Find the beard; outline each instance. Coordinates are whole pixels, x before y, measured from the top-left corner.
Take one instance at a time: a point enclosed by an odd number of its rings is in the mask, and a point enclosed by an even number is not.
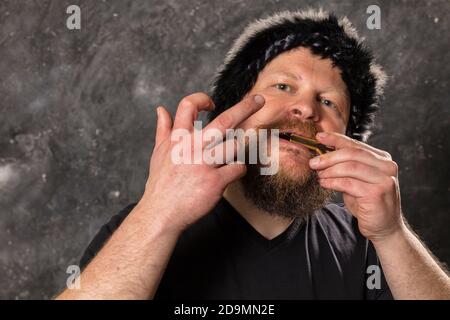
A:
[[[304,154],[303,158],[299,155],[299,151],[285,148],[284,151],[291,154],[287,160],[285,157],[279,157],[279,168],[278,172],[272,175],[262,175],[260,172],[261,164],[247,164],[247,174],[240,180],[246,197],[258,208],[270,214],[288,218],[300,218],[301,221],[305,220],[328,202],[333,192],[320,186],[316,171],[310,169]],[[295,129],[300,130],[308,136],[313,137],[316,132],[315,128],[312,124],[302,122],[299,120],[290,120],[263,126],[256,128],[258,129],[262,128],[267,129],[277,128],[281,130],[286,129]],[[299,156],[292,159],[292,155]]]

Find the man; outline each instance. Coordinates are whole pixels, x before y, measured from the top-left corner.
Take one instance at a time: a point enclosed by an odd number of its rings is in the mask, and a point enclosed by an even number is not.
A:
[[[182,98],[173,121],[164,107],[159,107],[155,145],[150,164],[150,172],[143,197],[137,204],[128,206],[101,229],[82,257],[81,289],[62,292],[59,299],[114,299],[118,298],[195,299],[450,299],[450,277],[408,227],[402,215],[396,165],[388,153],[365,144],[385,81],[385,75],[348,21],[321,11],[280,13],[251,24],[234,44],[217,76],[211,98],[201,92]],[[335,151],[311,158],[310,153],[300,146],[285,140],[279,140],[279,171],[274,175],[260,175],[259,166],[239,163],[211,164],[174,164],[171,151],[178,143],[171,140],[171,134],[178,129],[188,130],[188,138],[194,135],[194,123],[200,111],[210,111],[210,123],[202,130],[218,129],[223,135],[228,128],[254,129],[274,128],[315,138]],[[332,189],[343,193],[344,205],[327,203]],[[240,147],[233,143],[234,152]]]

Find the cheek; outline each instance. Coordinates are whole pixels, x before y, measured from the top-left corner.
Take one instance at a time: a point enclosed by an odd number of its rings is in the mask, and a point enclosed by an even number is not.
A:
[[[275,119],[277,114],[279,114],[279,112],[276,107],[275,107],[271,104],[269,99],[266,99],[266,103],[265,106],[241,123],[238,127],[244,129],[254,128],[258,126],[265,125],[271,122]]]
[[[340,123],[332,123],[328,122],[321,124],[320,128],[321,130],[319,131],[325,131],[334,132],[342,134],[345,134],[346,132],[346,127],[343,121],[338,122]]]
[[[346,123],[344,119],[334,114],[326,114],[322,116],[322,120],[320,122],[320,127],[321,131],[331,131],[343,134],[345,134],[346,130]]]

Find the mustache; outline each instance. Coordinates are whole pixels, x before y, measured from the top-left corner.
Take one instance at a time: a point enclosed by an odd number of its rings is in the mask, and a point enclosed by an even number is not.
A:
[[[314,124],[309,121],[302,121],[298,119],[282,119],[267,124],[259,125],[256,128],[257,130],[262,129],[279,129],[280,131],[289,130],[293,130],[298,131],[303,133],[302,135],[306,137],[315,139],[316,132],[318,132]]]

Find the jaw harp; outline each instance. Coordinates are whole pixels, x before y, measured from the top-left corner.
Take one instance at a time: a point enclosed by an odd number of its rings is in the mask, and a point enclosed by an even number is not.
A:
[[[291,142],[299,143],[311,150],[316,152],[317,154],[321,155],[327,152],[334,151],[335,149],[324,145],[313,139],[290,133],[282,132],[278,134],[280,138],[285,139]]]

